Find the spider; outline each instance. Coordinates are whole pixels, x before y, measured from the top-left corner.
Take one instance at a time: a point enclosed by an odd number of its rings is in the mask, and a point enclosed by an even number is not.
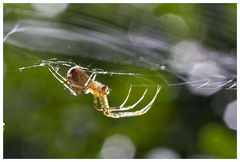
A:
[[[145,90],[143,94],[137,102],[130,106],[124,106],[128,99],[130,95],[132,88],[132,86],[129,87],[128,93],[125,99],[121,105],[117,107],[110,107],[109,105],[107,96],[110,92],[108,87],[99,82],[95,80],[97,74],[93,72],[90,76],[87,75],[81,67],[76,65],[68,70],[66,79],[59,73],[57,69],[51,66],[49,66],[49,70],[57,80],[65,86],[72,94],[76,96],[83,93],[86,94],[90,93],[93,95],[94,99],[94,107],[99,111],[103,112],[104,115],[108,117],[115,118],[130,117],[143,115],[144,114],[150,109],[154,102],[161,88],[159,84],[157,87],[157,90],[151,101],[143,108],[137,111],[132,112],[126,111],[132,109],[142,101],[146,94],[148,89]]]

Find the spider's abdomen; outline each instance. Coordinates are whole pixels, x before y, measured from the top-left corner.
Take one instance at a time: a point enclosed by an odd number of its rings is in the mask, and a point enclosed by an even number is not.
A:
[[[84,85],[87,81],[89,77],[79,66],[75,66],[71,68],[70,68],[67,73],[67,79],[69,83],[74,90],[75,91],[78,93],[82,92],[82,90],[83,92],[85,87]]]

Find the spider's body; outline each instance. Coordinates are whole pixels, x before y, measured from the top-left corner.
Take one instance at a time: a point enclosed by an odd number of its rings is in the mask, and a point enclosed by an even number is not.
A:
[[[86,94],[90,93],[95,96],[99,96],[108,95],[109,93],[109,88],[106,86],[96,81],[94,81],[91,79],[89,77],[79,66],[75,66],[71,68],[70,68],[67,73],[67,81],[68,81],[70,86],[77,94],[86,93]]]
[[[74,95],[78,95],[84,93],[86,94],[91,93],[94,97],[94,103],[95,107],[98,111],[102,111],[105,116],[114,118],[127,117],[137,116],[145,114],[151,107],[155,100],[160,90],[160,86],[158,84],[157,90],[152,100],[145,107],[140,110],[132,112],[127,112],[127,110],[133,109],[138,103],[142,101],[147,91],[146,89],[145,91],[141,97],[137,102],[130,106],[124,107],[124,106],[128,99],[131,91],[131,86],[129,89],[128,95],[124,101],[120,106],[116,107],[111,107],[109,106],[107,96],[110,92],[108,87],[99,82],[95,81],[96,75],[97,74],[93,73],[89,76],[78,66],[75,66],[69,69],[67,73],[67,79],[61,76],[58,72],[54,67],[50,66],[49,69],[52,74]]]

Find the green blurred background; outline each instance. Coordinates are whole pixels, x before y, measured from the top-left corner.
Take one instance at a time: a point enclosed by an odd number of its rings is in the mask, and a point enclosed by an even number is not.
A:
[[[191,43],[196,41],[202,44],[196,48],[202,48],[222,54],[215,55],[207,51],[216,64],[236,57],[236,4],[54,4],[4,4],[4,77],[4,108],[3,112],[4,124],[4,158],[237,158],[237,144],[236,127],[229,126],[229,122],[236,126],[236,90],[228,87],[214,88],[218,90],[206,95],[192,91],[188,84],[173,86],[164,82],[173,83],[179,83],[178,73],[187,78],[186,73],[181,73],[170,66],[169,59],[176,44],[186,40]],[[110,106],[120,105],[127,93],[130,84],[146,86],[135,86],[129,104],[137,100],[146,88],[150,90],[145,99],[136,109],[143,107],[152,97],[156,89],[156,84],[162,84],[162,89],[156,101],[147,114],[137,117],[116,119],[108,118],[94,109],[92,95],[72,96],[51,74],[46,67],[30,68],[20,72],[18,68],[32,65],[38,60],[56,58],[60,60],[70,60],[84,67],[103,69],[107,71],[139,73],[141,77],[118,75],[98,75],[97,80],[109,86],[111,90],[109,101]],[[233,81],[236,74],[236,65],[231,63],[218,64],[224,68],[225,76]],[[60,65],[60,72],[64,77],[68,68]],[[166,65],[167,69],[172,69],[173,72],[160,71],[162,65]],[[188,63],[198,57],[194,52]],[[229,117],[227,110],[228,106],[232,110]],[[191,48],[185,48],[183,53]],[[196,75],[206,77],[200,73]]]

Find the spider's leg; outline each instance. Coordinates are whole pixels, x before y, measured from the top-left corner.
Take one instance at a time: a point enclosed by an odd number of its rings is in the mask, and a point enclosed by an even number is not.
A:
[[[109,112],[111,113],[107,112],[104,112],[104,115],[108,117],[114,118],[118,118],[129,117],[138,116],[143,115],[138,112]]]
[[[92,73],[89,77],[85,84],[83,85],[86,86],[88,85],[90,81],[93,81],[93,83],[95,79],[97,74],[96,73]]]
[[[158,85],[157,90],[153,98],[148,104],[148,105],[145,106],[145,107],[138,111],[142,114],[144,114],[150,109],[154,102],[157,96],[161,89],[161,87],[162,86]]]
[[[131,106],[127,107],[129,108],[127,109],[123,107],[127,101],[130,95],[132,89],[132,85],[130,85],[130,87],[128,91],[128,93],[125,99],[122,104],[118,107],[112,107],[110,108],[112,112],[113,111],[123,111],[131,109]]]
[[[92,79],[92,81],[95,81],[95,79],[97,75],[97,74],[94,73]]]
[[[110,108],[112,112],[113,111],[124,111],[132,109],[138,104],[142,101],[146,94],[148,90],[149,89],[146,89],[141,97],[137,102],[130,106],[125,107],[121,107],[122,105],[119,107],[112,107]],[[128,97],[130,93],[129,93],[127,97],[128,99]]]
[[[55,78],[67,88],[73,95],[77,96],[77,95],[70,87],[66,79],[59,74],[51,65],[48,69],[49,69],[49,70]]]
[[[106,115],[108,117],[117,118],[128,117],[139,116],[144,114],[150,109],[154,102],[157,96],[160,91],[161,88],[158,84],[157,90],[153,98],[145,107],[140,110],[133,112],[111,112],[109,113],[105,112],[104,115]]]
[[[127,95],[127,96],[124,101],[119,107],[120,108],[122,108],[124,106],[128,99],[130,95],[132,89],[132,85],[131,84]]]
[[[98,99],[100,99],[98,97],[94,96],[94,105],[95,109],[99,111],[103,111],[103,109],[101,108],[99,108],[99,103]]]
[[[53,74],[54,73],[57,77],[58,75],[58,79],[59,78],[63,81],[67,83],[67,80],[60,74],[58,72],[53,66],[49,65],[49,69],[51,73]],[[52,70],[50,70],[50,69],[51,69]]]

